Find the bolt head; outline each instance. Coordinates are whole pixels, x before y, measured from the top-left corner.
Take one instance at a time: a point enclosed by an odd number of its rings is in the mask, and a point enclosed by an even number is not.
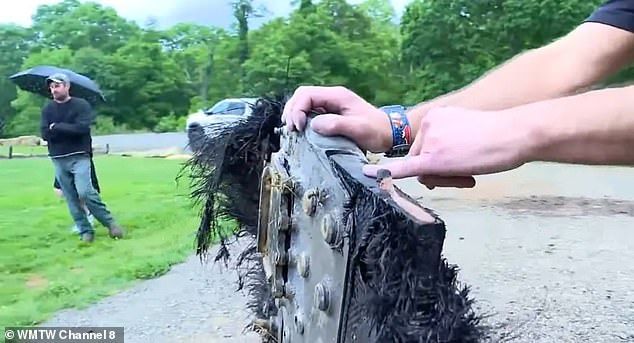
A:
[[[314,299],[315,305],[318,309],[324,312],[328,310],[330,303],[330,296],[328,288],[322,283],[318,283],[315,287]]]
[[[315,208],[313,198],[311,197],[304,197],[303,200],[303,209],[305,213],[306,214],[310,216],[315,212]]]
[[[334,244],[337,238],[337,232],[335,220],[333,218],[331,214],[327,214],[322,218],[321,228],[321,232],[324,239],[328,244]]]
[[[297,259],[297,266],[298,272],[301,276],[305,278],[308,276],[309,272],[309,258],[306,254],[302,253]]]

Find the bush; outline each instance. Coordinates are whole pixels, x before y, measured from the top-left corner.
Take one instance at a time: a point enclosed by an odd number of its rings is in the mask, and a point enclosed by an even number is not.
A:
[[[186,122],[186,116],[178,116],[172,113],[170,115],[162,117],[154,128],[153,132],[160,132],[158,133],[167,132],[180,132],[184,130]]]
[[[125,124],[121,125],[121,124],[118,125],[114,123],[113,118],[109,116],[98,115],[96,118],[96,122],[92,130],[91,135],[106,135],[113,134],[128,133],[133,132]]]

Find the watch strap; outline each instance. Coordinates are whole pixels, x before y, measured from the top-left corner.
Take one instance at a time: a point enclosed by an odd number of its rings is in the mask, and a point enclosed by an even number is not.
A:
[[[392,148],[385,153],[386,157],[401,157],[407,155],[412,142],[411,141],[412,134],[411,131],[411,126],[406,114],[406,108],[401,105],[390,105],[378,108],[388,116],[392,131]]]

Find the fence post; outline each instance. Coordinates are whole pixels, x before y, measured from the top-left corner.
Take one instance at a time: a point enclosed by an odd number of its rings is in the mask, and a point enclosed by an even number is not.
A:
[[[12,159],[13,151],[13,146],[11,145],[10,144],[9,149],[8,158],[11,159]]]
[[[109,143],[107,143],[106,146],[106,152],[105,153],[106,155],[109,154]]]

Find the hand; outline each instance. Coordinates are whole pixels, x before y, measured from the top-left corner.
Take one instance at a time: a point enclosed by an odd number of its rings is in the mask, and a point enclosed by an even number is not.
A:
[[[392,146],[392,133],[389,119],[386,114],[350,90],[343,87],[331,87],[303,86],[298,88],[287,102],[282,115],[282,120],[290,131],[295,130],[301,131],[305,128],[307,113],[314,111],[322,113],[311,120],[311,126],[317,133],[327,136],[341,135],[351,139],[362,149],[377,153],[390,150]]]
[[[49,130],[52,130],[55,124],[56,123],[51,123],[49,126]]]
[[[394,179],[417,176],[419,181],[431,189],[437,186],[446,187],[475,187],[474,175],[490,174],[517,168],[527,161],[530,139],[526,125],[522,126],[522,118],[511,113],[478,111],[452,107],[441,107],[429,111],[422,119],[419,131],[407,157],[403,160],[383,165],[364,165],[364,173],[375,178],[378,168],[390,169]]]

